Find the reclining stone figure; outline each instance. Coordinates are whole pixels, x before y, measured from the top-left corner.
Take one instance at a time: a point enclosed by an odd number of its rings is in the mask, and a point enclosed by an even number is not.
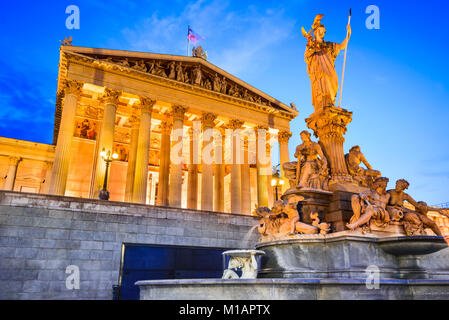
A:
[[[357,195],[353,195],[351,199],[351,203],[354,214],[346,225],[351,231],[361,226],[369,223],[371,219],[374,219],[375,224],[380,227],[384,227],[389,224],[390,218],[386,207],[390,197],[390,194],[386,192],[386,189],[389,179],[385,177],[379,177],[372,183],[372,189],[364,191]]]
[[[259,223],[258,232],[263,236],[280,237],[299,233],[302,234],[327,234],[330,230],[329,224],[325,223],[320,223],[317,213],[312,216],[313,221],[312,225],[301,222],[297,209],[297,205],[295,202],[285,203],[280,200],[275,202],[272,209],[261,207],[256,210],[257,215],[262,218]]]
[[[349,172],[353,177],[360,185],[370,187],[376,178],[381,176],[381,171],[373,170],[371,166],[366,159],[359,146],[353,146],[350,150],[348,154],[345,155],[346,164]],[[361,162],[365,165],[367,169],[360,166]]]

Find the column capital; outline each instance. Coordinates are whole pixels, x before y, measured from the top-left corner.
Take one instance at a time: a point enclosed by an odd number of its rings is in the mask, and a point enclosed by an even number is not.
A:
[[[78,96],[81,94],[82,88],[84,84],[83,82],[74,80],[66,79],[63,83],[63,89],[64,95],[70,94],[73,95]]]
[[[217,117],[217,115],[213,113],[203,113],[201,119],[204,128],[205,127],[214,127],[214,122]]]
[[[139,128],[140,122],[138,117],[134,114],[133,114],[129,117],[129,121],[131,125],[131,128],[135,129]]]
[[[269,127],[267,126],[262,125],[258,125],[254,127],[254,131],[255,129],[257,133],[258,130],[263,130],[268,131],[269,129]]]
[[[245,122],[237,119],[233,119],[229,121],[228,120],[227,127],[230,129],[235,129],[233,130],[240,129],[243,125],[244,123]]]
[[[10,156],[8,157],[9,165],[12,165],[17,166],[18,164],[22,159],[21,157],[14,156]]]
[[[184,113],[189,109],[185,107],[180,105],[174,105],[172,108],[172,113],[173,119],[184,120]]]
[[[259,132],[264,130],[265,131],[265,135],[266,139],[269,139],[270,135],[268,130],[270,129],[266,126],[259,125],[255,127],[254,128],[256,136],[256,139],[260,138],[259,137]]]
[[[105,88],[103,95],[101,98],[102,102],[103,102],[106,104],[112,104],[116,105],[118,102],[118,100],[122,93],[122,91]]]
[[[157,100],[153,100],[147,97],[140,97],[140,103],[137,104],[137,106],[141,111],[141,113],[151,113],[154,105],[155,105],[156,101]]]
[[[170,134],[170,132],[172,128],[173,124],[168,122],[161,122],[160,127],[161,125],[161,133],[164,134]]]
[[[288,143],[289,139],[292,135],[292,133],[288,131],[279,131],[278,135],[278,139],[279,143]]]

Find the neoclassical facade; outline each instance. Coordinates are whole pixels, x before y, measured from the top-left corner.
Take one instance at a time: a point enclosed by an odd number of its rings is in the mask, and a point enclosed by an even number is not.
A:
[[[271,206],[274,197],[271,185],[271,154],[273,146],[279,145],[280,163],[289,161],[288,141],[291,136],[289,122],[298,115],[298,111],[265,94],[200,57],[192,57],[66,46],[62,46],[60,56],[53,145],[48,145],[0,137],[0,166],[4,189],[97,199],[104,182],[106,167],[101,151],[115,153],[119,156],[110,165],[107,186],[111,200],[223,212],[250,214],[256,206]],[[203,161],[202,151],[213,145],[214,162]],[[205,138],[205,132],[211,129],[220,134]],[[265,153],[267,161],[262,161],[255,155]],[[172,162],[174,156],[181,157],[182,161]],[[234,161],[241,151],[241,161]],[[227,136],[229,129],[233,134],[229,140]],[[255,144],[256,149],[248,147]],[[173,134],[180,131],[184,134]]]

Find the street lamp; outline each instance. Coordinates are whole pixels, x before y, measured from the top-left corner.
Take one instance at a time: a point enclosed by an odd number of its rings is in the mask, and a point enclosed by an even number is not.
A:
[[[103,188],[100,192],[99,195],[99,199],[104,200],[108,200],[109,198],[109,193],[107,190],[107,183],[109,167],[110,163],[114,160],[118,159],[118,154],[114,152],[112,155],[110,150],[106,153],[105,149],[103,147],[103,149],[100,153],[100,155],[105,162],[106,164],[105,178],[104,179]]]
[[[284,180],[280,178],[280,172],[278,168],[280,165],[279,163],[277,166],[273,167],[273,171],[271,183],[272,187],[276,188],[275,189],[276,199],[276,201],[279,200],[278,192],[278,188],[283,186],[282,185],[284,184]]]

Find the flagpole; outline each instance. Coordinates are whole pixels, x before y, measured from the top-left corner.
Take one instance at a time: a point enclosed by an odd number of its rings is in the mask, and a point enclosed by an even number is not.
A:
[[[346,44],[344,56],[343,68],[342,77],[341,85],[340,89],[339,106],[340,108],[341,106],[342,92],[344,79],[345,67],[346,57],[347,53],[348,41]],[[348,26],[350,25],[351,15],[351,8],[349,11]],[[346,38],[348,37],[349,31],[348,29]]]
[[[190,40],[189,35],[190,25],[188,25],[188,33],[187,40],[188,38],[187,52],[187,56],[189,56],[189,50]]]

